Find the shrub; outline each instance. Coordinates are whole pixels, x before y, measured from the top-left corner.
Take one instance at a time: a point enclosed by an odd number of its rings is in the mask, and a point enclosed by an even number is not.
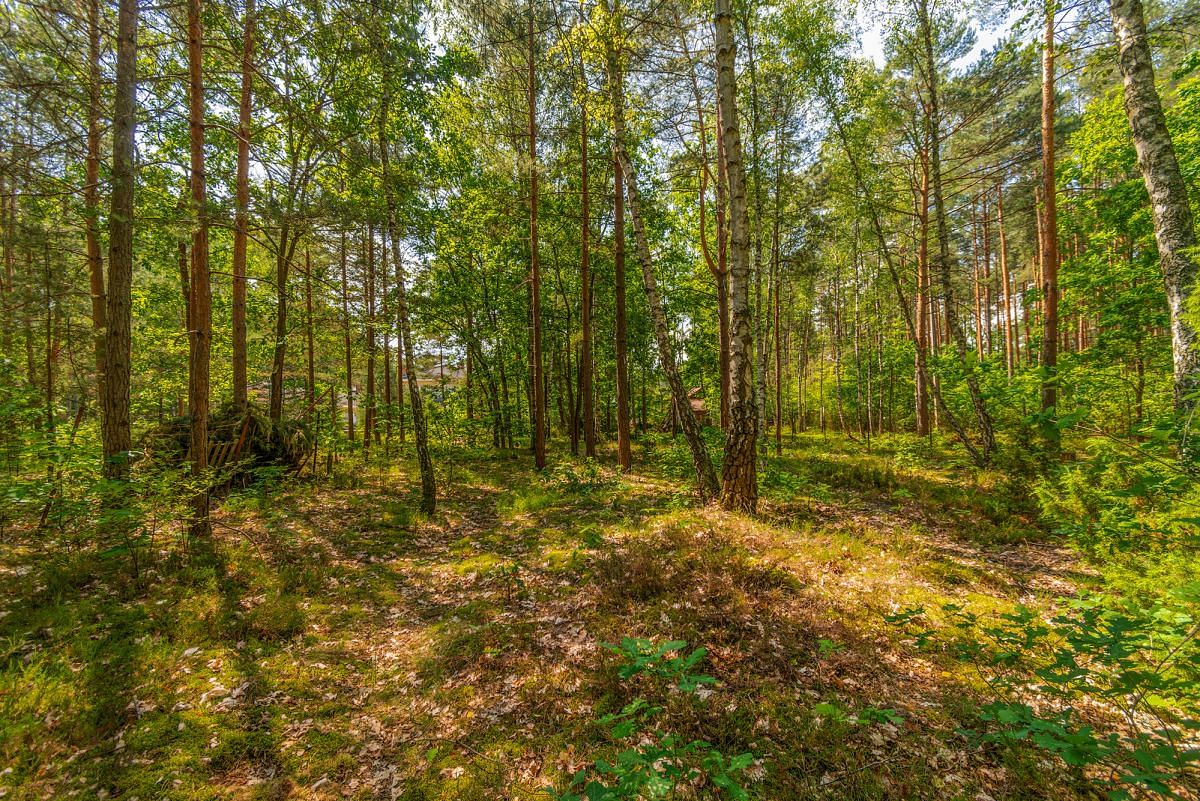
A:
[[[1200,755],[1193,736],[1200,727],[1200,698],[1195,691],[1200,681],[1200,587],[1199,583],[1172,593],[1168,600],[1144,604],[1104,595],[1091,595],[1072,601],[1067,610],[1045,622],[1026,606],[987,620],[954,604],[942,607],[949,615],[953,631],[948,648],[957,658],[972,663],[990,691],[991,699],[980,711],[983,730],[965,732],[980,742],[1032,745],[1056,756],[1080,776],[1092,767],[1112,799],[1128,798],[1134,790],[1175,797],[1174,789],[1194,782]],[[1120,715],[1110,731],[1102,733],[1081,718],[1077,706],[1082,702],[1100,703]],[[932,643],[937,634],[920,624],[924,610],[911,609],[887,619],[914,634],[920,647]],[[1037,710],[1023,699],[1031,681],[1045,704]]]
[[[679,787],[703,782],[711,784],[724,797],[737,800],[749,798],[740,777],[758,761],[751,752],[728,757],[704,740],[692,739],[659,728],[655,721],[664,709],[640,697],[627,704],[618,712],[603,715],[597,722],[614,745],[620,749],[613,760],[597,758],[591,766],[578,771],[563,789],[549,788],[550,795],[558,801],[613,801],[657,800],[673,796]],[[659,644],[646,640],[626,637],[619,645],[604,646],[624,658],[617,675],[626,681],[640,674],[649,677],[661,690],[664,683],[691,695],[701,703],[712,691],[708,686],[716,683],[713,677],[694,672],[707,653],[702,647],[685,654],[687,642],[669,641]]]

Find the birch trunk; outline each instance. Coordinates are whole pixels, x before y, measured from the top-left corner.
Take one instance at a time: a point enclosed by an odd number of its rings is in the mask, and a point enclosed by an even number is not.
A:
[[[1175,409],[1182,415],[1190,417],[1197,401],[1195,395],[1200,386],[1200,355],[1196,348],[1197,334],[1187,316],[1197,277],[1198,265],[1196,256],[1197,236],[1186,189],[1155,83],[1153,63],[1147,38],[1142,0],[1112,0],[1110,7],[1119,53],[1118,61],[1124,83],[1125,107],[1132,131],[1140,169],[1150,197],[1157,244],[1170,312],[1174,374]]]
[[[730,286],[731,352],[730,422],[725,444],[722,478],[722,504],[725,509],[754,512],[757,505],[757,484],[755,448],[759,422],[754,375],[755,344],[749,303],[750,251],[746,182],[736,100],[735,51],[730,0],[715,0],[714,40],[716,53],[718,98],[722,114],[722,135],[729,188],[731,240]]]

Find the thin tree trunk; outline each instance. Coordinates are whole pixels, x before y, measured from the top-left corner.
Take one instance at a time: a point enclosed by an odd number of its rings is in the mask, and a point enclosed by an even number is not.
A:
[[[208,432],[211,331],[211,281],[208,262],[208,223],[204,150],[204,129],[202,0],[189,0],[188,13],[189,111],[191,186],[192,213],[196,215],[192,239],[191,302],[191,331],[189,411],[191,418],[191,460],[193,477],[200,482],[208,465]],[[192,536],[206,536],[211,533],[208,515],[209,501],[207,486],[200,486],[193,499],[193,516],[190,529]]]
[[[397,309],[396,319],[397,331],[396,362],[396,371],[397,379],[396,394],[398,418],[398,430],[399,440],[402,445],[406,439],[404,389],[406,372],[404,347],[405,337]],[[393,253],[393,261],[395,265],[394,280],[398,289],[403,279],[403,268],[397,253]]]
[[[982,239],[981,244],[982,256],[984,291],[983,323],[984,329],[986,354],[990,356],[994,351],[994,339],[993,312],[995,305],[991,260],[991,236],[989,207],[987,195],[983,194],[981,214],[982,220]]]
[[[938,266],[942,289],[946,329],[949,341],[954,344],[959,362],[964,366],[966,383],[982,442],[977,457],[985,465],[989,462],[995,446],[993,423],[980,388],[977,374],[967,355],[968,345],[957,318],[952,272],[948,224],[942,185],[940,111],[938,89],[937,62],[934,56],[932,22],[929,16],[927,0],[920,0],[918,6],[923,32],[928,99],[928,112],[926,123],[929,137],[930,173],[938,242]]]
[[[624,198],[623,175],[619,158],[614,154],[613,164],[614,190],[614,285],[615,307],[614,313],[617,411],[618,464],[625,473],[632,469],[630,403],[630,384],[628,368],[628,345],[626,303]]]
[[[364,458],[369,460],[372,443],[377,438],[376,425],[376,394],[375,377],[376,355],[375,326],[375,233],[373,225],[368,225],[366,232],[366,254],[367,258],[366,271],[363,282],[363,296],[366,318],[365,325],[367,358],[366,367],[366,393],[364,405],[363,438]]]
[[[285,219],[281,227],[276,260],[276,307],[274,345],[270,383],[269,414],[271,421],[280,422],[283,416],[283,388],[286,359],[288,300],[287,290],[290,270],[290,257],[293,235],[289,221]]]
[[[1054,35],[1054,3],[1047,2],[1045,12],[1043,59],[1041,134],[1042,138],[1043,204],[1041,243],[1043,314],[1044,331],[1041,362],[1044,372],[1041,390],[1041,407],[1043,414],[1054,414],[1057,403],[1057,359],[1059,344],[1058,308],[1059,303],[1057,278],[1059,263],[1057,236],[1054,121],[1055,117]],[[1056,451],[1059,441],[1058,429],[1050,423],[1042,427],[1051,449]]]
[[[527,129],[529,152],[529,174],[530,186],[529,209],[530,265],[529,280],[530,284],[531,352],[531,422],[533,429],[533,448],[536,468],[541,471],[546,465],[546,433],[545,416],[546,412],[542,342],[542,322],[541,307],[538,220],[538,177],[536,103],[536,57],[533,0],[529,0],[527,27],[528,43],[528,63],[527,98],[528,114]]]
[[[589,243],[590,225],[588,158],[588,118],[586,100],[580,103],[581,121],[581,222],[580,226],[581,246],[580,262],[581,298],[581,320],[582,338],[579,369],[581,388],[582,420],[585,455],[592,458],[596,457],[596,437],[593,389],[592,320],[592,296]]]
[[[384,383],[384,415],[385,431],[384,435],[385,455],[390,455],[392,432],[392,408],[393,400],[391,370],[391,317],[389,305],[389,294],[387,262],[388,238],[385,234],[381,241],[381,250],[380,269],[378,273],[382,328],[382,364]],[[468,351],[467,360],[467,415],[470,419],[470,357]],[[468,336],[470,332],[468,323]]]
[[[975,207],[972,201],[972,252],[973,258],[972,269],[975,335],[977,356],[982,360],[984,356],[983,323],[982,301],[981,297],[979,231],[978,218]]]
[[[727,210],[728,182],[727,164],[723,135],[722,112],[718,101],[715,124],[716,154],[718,167],[715,218],[718,241],[716,277],[720,344],[719,354],[722,386],[722,428],[728,433],[730,422],[730,400],[732,384],[731,367],[731,342],[729,296],[730,279],[728,259],[729,237]]]
[[[781,261],[782,257],[781,230],[781,191],[783,162],[781,128],[777,128],[776,139],[776,165],[775,176],[772,242],[772,279],[769,283],[773,289],[773,330],[775,391],[774,396],[774,405],[775,451],[777,456],[782,453],[783,401],[783,358],[781,334]]]
[[[250,119],[252,111],[252,100],[254,65],[255,0],[246,0],[243,37],[240,98],[239,104],[233,251],[232,264],[232,343],[233,403],[243,410],[248,402],[248,368],[246,302],[246,268],[248,233]]]
[[[997,219],[999,243],[999,253],[1002,287],[1002,296],[1004,319],[1006,365],[1008,378],[1011,382],[1016,367],[1017,351],[1017,344],[1014,335],[1012,314],[1013,306],[1007,244],[1004,223],[1004,215],[1002,187],[997,186]]]
[[[346,234],[343,230],[340,236],[340,265],[343,333],[345,361],[345,376],[347,396],[347,436],[350,442],[355,442],[354,392],[352,354],[348,297],[347,256]]]
[[[306,418],[310,417],[316,407],[317,397],[315,378],[315,353],[312,290],[312,268],[310,250],[306,245],[305,252],[305,293],[306,317],[307,382],[307,397]]]
[[[723,147],[720,132],[720,108],[717,104],[715,130],[717,156],[716,203],[716,231],[718,239],[718,257],[714,260],[708,241],[706,204],[708,183],[711,177],[707,140],[707,124],[704,112],[704,103],[684,28],[680,24],[680,43],[689,65],[689,72],[696,111],[700,150],[699,239],[706,265],[716,284],[719,343],[718,367],[720,378],[720,423],[722,430],[727,429],[729,420],[729,391],[730,385],[727,250],[724,203],[726,186]]]
[[[101,86],[99,0],[87,0],[87,22],[89,46],[87,134],[87,152],[84,193],[86,250],[89,272],[96,374],[98,405],[103,414],[104,380],[106,366],[105,349],[105,282],[99,230],[99,198]]]
[[[919,240],[917,258],[917,277],[915,323],[915,357],[914,361],[916,432],[919,437],[929,436],[930,431],[929,375],[926,367],[929,351],[930,329],[930,301],[929,292],[930,286],[928,262],[929,188],[928,150],[921,149],[921,182],[917,197],[917,216],[919,227]]]

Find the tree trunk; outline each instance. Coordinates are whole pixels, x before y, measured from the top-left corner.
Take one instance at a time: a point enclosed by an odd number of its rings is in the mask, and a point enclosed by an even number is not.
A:
[[[127,455],[131,447],[130,410],[131,300],[135,180],[136,68],[138,8],[137,0],[119,0],[118,31],[113,124],[113,139],[111,211],[109,218],[109,263],[107,291],[105,295],[105,373],[103,410],[104,472],[107,478],[120,479],[128,477],[129,465]]]
[[[1003,306],[1007,376],[1010,381],[1013,377],[1016,366],[1017,348],[1013,325],[1013,304],[1006,235],[1004,225],[1004,215],[1002,187],[997,186],[997,220],[999,243],[999,253],[1002,288],[1002,300]]]
[[[406,339],[397,309],[396,319],[397,333],[396,358],[396,392],[399,440],[402,445],[405,441],[405,419],[404,390],[406,373],[404,343]],[[393,253],[393,262],[395,266],[394,279],[398,292],[403,278],[403,267],[397,253]]]
[[[84,194],[86,251],[89,271],[97,389],[100,409],[103,414],[105,362],[105,283],[99,231],[99,182],[101,133],[100,124],[101,86],[99,0],[87,0],[87,24],[89,45],[87,135],[87,152]]]
[[[613,145],[618,166],[623,176],[636,245],[662,369],[670,389],[672,402],[682,412],[679,417],[691,453],[701,500],[706,502],[715,496],[718,489],[716,476],[703,439],[699,422],[691,412],[689,400],[678,371],[665,310],[658,290],[646,231],[640,208],[640,195],[634,168],[626,148],[625,133],[625,116],[623,79],[614,45],[609,43],[607,56],[609,85],[612,107]]]
[[[1196,347],[1197,334],[1187,316],[1200,265],[1195,252],[1197,237],[1186,185],[1182,176],[1155,84],[1153,60],[1147,39],[1142,0],[1112,0],[1110,8],[1119,52],[1118,62],[1124,81],[1125,107],[1132,131],[1140,169],[1150,197],[1159,257],[1169,306],[1172,341],[1175,408],[1185,422],[1197,404],[1196,392],[1200,389],[1200,352]],[[1185,440],[1182,447],[1186,453],[1189,449]]]
[[[369,459],[371,446],[376,437],[376,394],[375,377],[376,355],[375,326],[375,233],[373,225],[368,225],[366,232],[366,253],[367,257],[366,272],[363,282],[363,296],[366,319],[365,324],[367,361],[366,362],[366,392],[364,404],[363,438],[364,458]]]
[[[1041,134],[1042,139],[1043,205],[1041,236],[1043,327],[1042,366],[1044,373],[1041,389],[1041,409],[1044,414],[1054,414],[1057,402],[1057,359],[1059,343],[1058,308],[1059,304],[1057,279],[1059,263],[1057,236],[1054,121],[1055,117],[1054,38],[1054,3],[1046,2],[1043,56]],[[1047,422],[1043,429],[1051,449],[1056,451],[1060,435],[1056,427]]]
[[[721,413],[722,427],[728,433],[730,422],[730,399],[732,387],[731,362],[731,341],[729,299],[730,280],[728,259],[729,237],[727,209],[728,182],[727,161],[725,157],[721,108],[718,101],[715,124],[716,154],[718,168],[715,217],[718,242],[716,280],[720,346],[719,356],[722,387]]]
[[[716,51],[718,96],[722,114],[724,154],[729,183],[732,257],[730,269],[731,364],[730,424],[725,443],[722,477],[722,505],[727,509],[754,513],[757,505],[757,484],[755,450],[759,419],[755,394],[754,367],[754,337],[749,304],[750,251],[746,185],[736,99],[735,49],[729,0],[715,0],[714,38]]]
[[[632,469],[630,403],[630,384],[628,368],[628,345],[626,303],[624,197],[623,176],[619,158],[614,153],[614,249],[615,349],[616,373],[618,463],[624,473]]]
[[[355,438],[354,395],[352,353],[348,299],[348,290],[346,234],[343,230],[340,236],[340,263],[343,335],[345,360],[345,376],[347,396],[347,436],[349,441],[353,443]]]
[[[286,358],[288,301],[287,288],[290,269],[290,253],[293,237],[289,221],[285,219],[281,227],[276,258],[276,307],[274,345],[271,375],[269,406],[270,419],[275,422],[281,422],[283,415],[283,386]]]
[[[250,119],[252,111],[252,99],[254,64],[255,0],[246,0],[243,38],[238,128],[232,273],[232,344],[233,400],[236,407],[244,409],[248,402],[248,371],[246,301],[246,268],[248,233]]]
[[[579,366],[582,426],[586,457],[596,457],[596,438],[593,377],[592,330],[592,294],[589,245],[590,225],[588,155],[589,128],[586,99],[580,102],[581,128],[580,140],[581,148],[581,222],[580,227],[581,245],[580,264],[581,296],[581,329],[582,337]]]
[[[976,350],[977,355],[982,362],[984,356],[982,327],[983,321],[980,274],[980,249],[978,216],[974,201],[972,201],[972,219],[971,223],[972,239],[972,274],[974,307],[973,307]]]
[[[917,258],[917,278],[915,304],[915,363],[914,367],[916,430],[917,436],[928,436],[930,432],[929,374],[926,368],[930,336],[930,300],[929,293],[930,285],[928,263],[928,238],[929,184],[928,151],[923,149],[920,156],[922,169],[921,182],[917,196],[917,216],[919,227],[919,238]]]
[[[783,356],[781,334],[781,269],[782,265],[781,222],[781,193],[783,158],[782,151],[782,129],[777,127],[776,140],[776,165],[775,176],[771,264],[772,276],[770,284],[773,289],[773,338],[774,360],[774,421],[775,451],[777,456],[782,453],[783,402]]]
[[[193,477],[200,482],[208,464],[208,433],[211,332],[211,281],[208,262],[208,225],[204,147],[204,130],[202,0],[189,0],[188,11],[189,113],[192,212],[196,215],[192,239],[191,312],[189,412],[191,419],[191,460]],[[208,515],[209,501],[207,486],[200,486],[193,500],[193,515],[190,528],[192,536],[205,536],[211,533]]]
[[[306,245],[305,254],[305,293],[306,315],[307,385],[307,397],[306,418],[310,417],[316,407],[317,395],[315,377],[315,352],[312,289],[312,268],[310,250]]]
[[[383,401],[385,455],[389,455],[392,435],[392,408],[393,400],[391,370],[391,315],[389,303],[390,296],[388,282],[389,273],[387,267],[388,236],[384,235],[381,241],[381,251],[380,268],[378,272],[379,293],[381,312],[382,366],[384,385]],[[470,418],[470,359],[468,353],[467,364],[467,383],[465,391],[467,396],[467,417]],[[470,327],[468,322],[468,336]]]
[[[538,164],[537,155],[535,38],[533,0],[530,0],[528,15],[528,63],[527,98],[528,112],[527,129],[529,152],[529,176],[530,184],[529,207],[530,266],[529,279],[530,283],[531,373],[531,422],[533,430],[533,447],[536,469],[541,470],[546,466],[546,434],[545,415],[546,411],[541,328],[542,328],[541,309],[538,222]]]
[[[725,193],[726,185],[724,161],[720,132],[720,109],[718,103],[714,128],[717,152],[716,207],[716,230],[718,241],[717,261],[713,258],[708,241],[706,204],[708,183],[712,176],[709,164],[705,107],[685,31],[680,24],[680,44],[690,65],[689,72],[696,111],[700,150],[699,237],[703,257],[716,285],[719,340],[720,410],[720,423],[722,430],[727,429],[729,418],[729,389],[730,385],[729,360],[727,241],[725,234]]]

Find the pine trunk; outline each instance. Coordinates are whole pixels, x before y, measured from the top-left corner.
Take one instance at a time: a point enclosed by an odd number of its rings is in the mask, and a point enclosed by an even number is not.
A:
[[[131,300],[133,262],[133,237],[135,180],[136,69],[138,9],[137,0],[119,0],[113,139],[111,211],[109,218],[109,255],[108,284],[105,296],[105,372],[103,414],[103,445],[106,477],[119,479],[129,476],[128,453],[131,447],[130,410]]]
[[[203,53],[202,0],[188,0],[188,23],[190,167],[191,207],[195,217],[191,257],[191,312],[189,412],[191,419],[191,438],[190,443],[192,474],[200,482],[208,466],[208,433],[211,332],[211,281],[208,262],[209,251],[204,144],[204,111],[202,57]],[[208,513],[209,501],[207,487],[200,486],[193,499],[191,530],[192,536],[205,536],[211,533]]]
[[[618,461],[622,471],[627,472],[632,469],[630,403],[630,384],[628,368],[628,345],[626,303],[624,195],[622,171],[619,158],[614,156],[614,252],[615,340]]]
[[[245,9],[241,69],[241,79],[237,139],[237,157],[235,187],[235,211],[232,268],[232,342],[233,399],[235,405],[244,409],[248,402],[248,368],[246,302],[246,269],[248,234],[249,179],[249,148],[254,64],[255,0],[247,0]]]

